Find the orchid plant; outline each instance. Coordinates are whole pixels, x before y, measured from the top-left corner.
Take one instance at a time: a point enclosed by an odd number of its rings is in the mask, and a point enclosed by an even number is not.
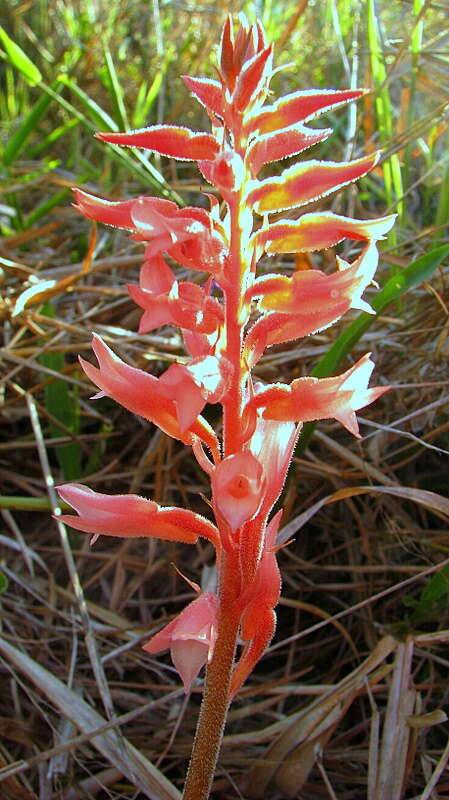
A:
[[[340,375],[328,378],[301,377],[286,383],[263,384],[252,375],[267,347],[307,336],[332,324],[351,308],[372,311],[361,295],[373,278],[378,260],[376,241],[383,238],[393,224],[394,216],[363,221],[314,208],[294,218],[279,218],[279,212],[306,206],[367,174],[377,163],[377,154],[346,162],[300,160],[275,177],[262,177],[265,165],[301,153],[330,136],[331,129],[306,126],[315,116],[363,97],[364,89],[296,91],[268,104],[270,79],[274,75],[272,46],[259,22],[250,26],[241,14],[236,23],[230,16],[224,24],[218,54],[218,79],[183,77],[187,87],[207,111],[212,132],[196,132],[178,125],[158,125],[127,133],[98,133],[97,138],[113,144],[142,148],[181,160],[196,161],[204,180],[214,188],[205,196],[208,208],[180,207],[164,198],[143,196],[115,203],[76,189],[76,207],[88,218],[130,231],[132,239],[146,243],[139,285],[128,286],[130,295],[143,311],[139,329],[142,334],[167,324],[180,328],[188,358],[173,364],[158,378],[123,362],[98,335],[94,337],[93,348],[99,367],[80,359],[84,371],[99,389],[95,397],[108,396],[191,448],[196,459],[210,479],[214,522],[190,510],[164,506],[135,495],[109,496],[75,483],[59,487],[59,495],[79,513],[61,518],[74,528],[97,536],[152,537],[194,544],[199,536],[211,541],[216,553],[217,592],[203,591],[177,616],[143,647],[152,655],[168,648],[187,692],[203,665],[207,665],[203,702],[184,794],[185,800],[201,800],[209,795],[229,703],[256,665],[273,637],[281,585],[275,544],[283,510],[271,512],[282,490],[303,422],[322,419],[338,419],[354,436],[360,436],[355,412],[385,393],[386,387],[367,388],[374,365],[368,353]],[[352,264],[337,256],[337,269],[329,275],[318,269],[295,270],[290,276],[256,271],[262,254],[309,253],[334,246],[346,238],[363,243]],[[201,414],[207,402],[222,405],[221,436]],[[173,262],[208,276],[203,283],[178,280],[172,266]]]

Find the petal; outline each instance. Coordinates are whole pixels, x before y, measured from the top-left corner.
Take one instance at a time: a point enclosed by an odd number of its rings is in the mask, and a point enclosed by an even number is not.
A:
[[[208,644],[192,640],[173,640],[171,647],[171,658],[182,680],[186,694],[190,691],[193,681],[199,673],[202,667],[206,664],[208,657]]]
[[[298,427],[292,422],[269,420],[258,417],[256,428],[250,440],[250,449],[253,454],[263,466],[267,479],[267,487],[261,510],[270,510],[281,493],[299,433]]]
[[[183,126],[167,125],[155,125],[143,129],[122,133],[97,133],[96,138],[114,144],[138,147],[151,150],[166,156],[184,160],[212,159],[219,150],[219,144],[213,135],[201,132],[195,132]]]
[[[378,154],[347,162],[324,162],[314,160],[297,164],[285,170],[279,177],[269,178],[263,181],[252,181],[247,199],[247,203],[254,206],[255,211],[260,214],[282,210],[306,204],[327,195],[367,174],[376,165],[378,158]]]
[[[172,314],[170,309],[168,296],[156,296],[133,285],[128,285],[128,292],[135,303],[145,310],[139,322],[139,333],[146,333],[164,325],[171,324],[174,322]]]
[[[177,416],[181,431],[185,430],[190,427],[201,412],[206,402],[217,402],[227,392],[231,377],[232,369],[228,360],[223,357],[219,359],[211,354],[202,358],[196,359],[186,365],[172,364],[160,378],[160,382],[165,386],[169,387],[178,398],[176,402]]]
[[[384,238],[393,225],[396,215],[392,215],[378,219],[364,220],[358,220],[346,217],[329,212],[322,212],[314,214],[304,214],[297,220],[287,220],[271,225],[256,235],[256,243],[263,246],[267,253],[311,252],[328,248],[336,244],[345,238],[357,240],[372,239],[376,240]]]
[[[202,209],[195,209],[195,214],[191,208],[179,209],[173,202],[151,197],[139,197],[131,208],[131,215],[134,227],[149,238],[166,235],[168,247],[178,241],[190,238],[203,232],[208,222],[208,214]],[[151,247],[147,246],[146,254],[153,255]]]
[[[158,294],[169,292],[175,281],[175,276],[172,270],[161,255],[151,258],[146,258],[140,272],[140,280],[139,278],[140,287],[144,290]]]
[[[224,518],[234,532],[245,522],[253,518],[260,508],[264,495],[266,483],[263,467],[256,457],[249,451],[241,451],[223,459],[217,466],[212,477],[212,488],[214,502],[219,512]]]

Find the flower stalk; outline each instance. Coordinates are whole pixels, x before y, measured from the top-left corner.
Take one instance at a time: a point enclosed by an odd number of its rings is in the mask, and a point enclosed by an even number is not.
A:
[[[365,90],[315,90],[295,92],[266,105],[273,68],[273,51],[259,22],[250,26],[241,14],[236,22],[229,16],[224,26],[218,54],[219,80],[185,77],[187,87],[208,112],[212,131],[197,133],[181,126],[158,125],[134,132],[97,134],[105,142],[149,149],[164,156],[195,161],[215,194],[208,194],[209,209],[178,206],[155,196],[112,202],[75,189],[76,206],[86,217],[130,231],[131,238],[146,244],[139,286],[129,286],[130,295],[143,310],[139,331],[146,332],[167,324],[180,327],[189,360],[173,364],[158,378],[124,362],[97,336],[92,343],[99,367],[80,359],[83,369],[99,390],[97,398],[107,395],[189,447],[210,479],[213,520],[183,508],[162,507],[150,500],[131,495],[107,496],[77,484],[60,487],[60,494],[79,514],[61,517],[73,527],[97,536],[151,536],[193,544],[200,535],[211,542],[216,552],[217,592],[202,592],[177,616],[143,647],[150,654],[169,648],[187,692],[204,664],[207,668],[203,700],[183,800],[205,800],[209,796],[229,704],[262,656],[274,635],[281,580],[276,558],[276,538],[282,512],[271,514],[283,488],[292,455],[304,422],[321,419],[338,419],[354,436],[360,436],[355,412],[385,393],[386,387],[367,388],[374,365],[367,354],[337,377],[322,379],[302,377],[287,383],[261,384],[254,372],[267,347],[303,337],[327,327],[352,308],[371,310],[361,294],[372,280],[378,261],[376,241],[385,237],[395,217],[363,221],[323,211],[307,211],[307,206],[365,175],[376,163],[377,155],[342,163],[302,159],[276,177],[258,177],[267,164],[302,153],[328,136],[330,129],[311,129],[305,124],[322,112],[361,98]],[[329,275],[318,269],[294,271],[290,276],[256,271],[262,254],[309,253],[334,246],[346,238],[361,244],[351,264],[336,256],[336,270]],[[223,411],[221,438],[202,415],[207,403],[220,403]],[[206,274],[203,284],[177,280],[171,262]],[[306,206],[306,212],[295,218],[278,218],[279,213]]]

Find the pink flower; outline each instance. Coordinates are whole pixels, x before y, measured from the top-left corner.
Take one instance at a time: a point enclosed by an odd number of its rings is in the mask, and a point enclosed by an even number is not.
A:
[[[223,355],[220,359],[212,355],[207,355],[196,359],[185,365],[173,364],[167,369],[159,379],[160,384],[169,391],[175,402],[177,418],[182,433],[191,428],[194,422],[203,409],[206,402],[213,403],[218,402],[226,393],[232,376],[232,365]]]
[[[169,253],[182,264],[201,271],[217,272],[221,270],[226,254],[222,227],[208,211],[197,207],[186,207],[181,209],[173,202],[156,197],[143,196],[130,200],[115,202],[102,199],[79,189],[75,189],[76,207],[87,218],[129,230],[135,240],[149,242],[146,249],[146,257],[149,258],[165,251]]]
[[[268,275],[256,281],[251,293],[251,297],[260,296],[259,309],[265,313],[254,324],[247,336],[245,343],[246,357],[252,365],[258,360],[267,346],[306,336],[313,332],[324,329],[336,321],[351,308],[356,308],[372,314],[372,308],[360,297],[374,276],[378,261],[378,252],[374,242],[370,242],[351,266],[337,257],[339,270],[328,275],[319,270],[296,271],[291,278],[281,275]]]
[[[233,533],[245,522],[253,518],[260,508],[265,492],[266,482],[264,468],[257,458],[248,450],[243,450],[225,458],[216,466],[212,478],[212,491],[214,503],[219,513],[229,525]]]
[[[100,535],[126,537],[149,537],[193,543],[201,536],[214,542],[218,543],[218,532],[215,526],[203,517],[189,510],[172,507],[161,507],[156,503],[136,495],[109,495],[96,492],[83,485],[74,483],[57,487],[58,495],[76,510],[80,516],[66,515],[55,517],[78,530],[94,534],[93,541]]]
[[[387,391],[389,387],[366,388],[374,366],[368,353],[341,375],[329,378],[320,378],[308,377],[296,379],[289,385],[281,384],[273,385],[257,393],[253,402],[255,406],[263,409],[263,418],[272,420],[313,421],[321,419],[334,418],[341,422],[355,437],[360,437],[355,411],[371,403]]]
[[[145,333],[165,324],[176,325],[184,329],[210,334],[215,333],[223,321],[224,317],[223,309],[217,299],[209,296],[201,286],[185,281],[178,284],[172,271],[161,254],[145,261],[140,273],[140,286],[128,285],[128,291],[135,302],[145,310],[140,322],[139,332]]]
[[[197,435],[214,452],[214,457],[218,460],[218,448],[216,436],[206,420],[198,416],[198,403],[194,408],[190,403],[194,403],[200,396],[203,408],[206,402],[202,388],[196,386],[192,376],[190,380],[192,393],[186,403],[173,386],[171,376],[166,373],[159,379],[143,371],[127,365],[110,350],[100,337],[94,335],[93,348],[99,363],[99,369],[80,357],[80,362],[87,375],[101,390],[95,397],[109,396],[129,410],[156,424],[167,434],[188,444],[192,443],[192,434]],[[179,413],[182,408],[182,423],[180,423]],[[183,426],[188,422],[187,428]]]
[[[215,160],[201,161],[198,164],[202,174],[210,183],[220,189],[221,193],[225,195],[228,191],[235,191],[240,188],[246,174],[244,164],[240,155],[231,150],[224,150],[215,156]]]
[[[213,592],[206,592],[201,594],[182,611],[176,618],[150,639],[143,649],[152,654],[170,648],[172,660],[183,682],[186,693],[190,690],[193,681],[198,674],[203,665],[211,661],[216,637],[216,621],[218,609],[218,598]]]

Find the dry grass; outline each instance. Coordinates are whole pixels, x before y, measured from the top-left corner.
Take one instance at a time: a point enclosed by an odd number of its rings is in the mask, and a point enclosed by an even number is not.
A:
[[[1,596],[0,797],[6,800],[74,800],[80,798],[176,798],[185,773],[201,696],[201,681],[185,699],[168,656],[149,658],[139,647],[193,594],[176,570],[199,583],[210,581],[211,546],[100,540],[91,550],[83,534],[68,533],[49,517],[55,502],[54,485],[64,479],[62,445],[76,446],[83,481],[99,491],[141,493],[163,504],[178,504],[207,514],[208,485],[189,451],[106,399],[91,403],[92,389],[78,365],[77,354],[89,357],[91,333],[96,330],[129,362],[157,373],[182,352],[180,339],[171,328],[143,337],[136,334],[138,314],[127,293],[126,283],[136,281],[142,251],[121,234],[101,229],[92,260],[87,256],[86,224],[64,202],[39,224],[4,237],[0,254],[3,267],[3,395],[0,457],[3,527],[0,536],[1,568],[9,584]],[[372,349],[378,382],[393,384],[393,389],[361,417],[362,441],[355,441],[337,425],[321,423],[308,448],[295,459],[284,497],[283,542],[292,539],[279,555],[284,585],[275,641],[232,706],[214,789],[216,798],[432,800],[449,796],[448,741],[446,720],[449,623],[447,604],[449,557],[447,470],[449,435],[447,358],[449,353],[448,269],[446,257],[429,283],[420,284],[379,317],[352,352],[353,359]],[[433,183],[409,156],[409,195],[412,199],[394,241],[385,250],[379,280],[383,283],[391,267],[399,270],[443,240],[445,222],[418,209]],[[334,328],[307,340],[270,351],[259,367],[261,379],[286,381],[309,372],[337,336]],[[164,163],[159,167],[170,185],[190,201],[198,186],[193,174]],[[385,211],[385,196],[370,198],[368,184],[361,199],[351,191],[341,200],[340,213],[358,213],[358,204],[379,215]],[[435,53],[417,76],[433,90],[433,125],[447,94],[435,90]],[[388,82],[397,93],[409,62],[406,48],[396,47]],[[417,133],[404,138],[398,115],[391,149],[413,145]],[[34,182],[25,209],[49,191],[47,178]],[[69,400],[79,417],[57,418],[58,404]],[[113,185],[114,194],[135,193],[133,186]],[[291,16],[290,42],[303,17]],[[365,109],[365,129],[373,128],[372,110]],[[79,175],[64,174],[64,184],[76,183]],[[55,383],[61,392],[52,398],[46,390]],[[342,135],[338,145],[343,155],[347,143]],[[419,133],[428,142],[430,125]],[[9,175],[18,177],[22,161]],[[199,46],[190,61],[200,60]],[[382,186],[381,172],[372,181]]]

